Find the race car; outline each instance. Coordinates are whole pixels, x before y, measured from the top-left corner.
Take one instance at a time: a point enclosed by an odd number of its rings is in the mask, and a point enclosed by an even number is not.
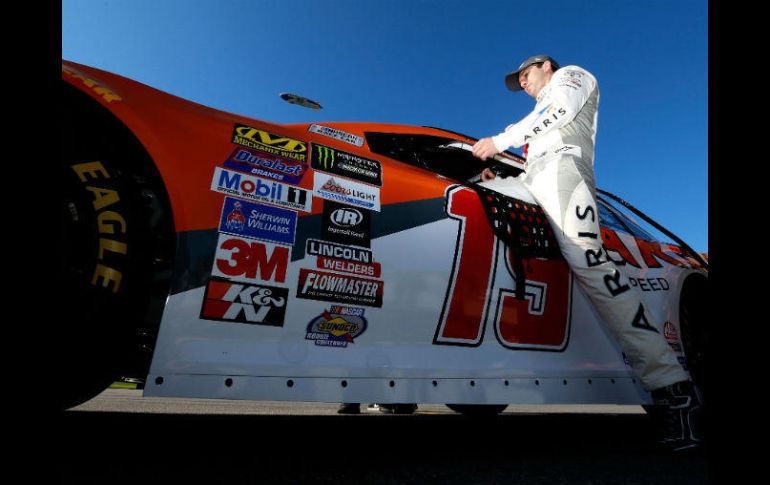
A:
[[[448,403],[460,411],[500,410],[509,404],[576,403],[650,404],[650,400],[562,258],[542,209],[514,177],[525,169],[525,159],[508,151],[484,162],[470,153],[476,138],[433,127],[354,122],[273,123],[208,108],[109,72],[62,60],[60,131],[61,154],[56,169],[56,282],[62,304],[54,305],[57,345],[60,350],[57,395],[60,409],[87,401],[121,376],[145,379],[144,396],[333,402]],[[627,274],[682,362],[697,381],[702,380],[707,334],[703,312],[709,264],[679,239],[618,197],[599,190],[601,233],[607,253]],[[484,167],[511,181],[505,194],[478,183]],[[654,237],[644,224],[657,228],[668,237]]]

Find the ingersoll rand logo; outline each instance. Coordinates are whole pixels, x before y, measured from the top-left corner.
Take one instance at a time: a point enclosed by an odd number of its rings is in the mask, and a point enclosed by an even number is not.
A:
[[[364,217],[363,215],[359,210],[351,208],[340,208],[332,212],[330,218],[331,222],[338,227],[347,228],[355,227],[363,221]]]

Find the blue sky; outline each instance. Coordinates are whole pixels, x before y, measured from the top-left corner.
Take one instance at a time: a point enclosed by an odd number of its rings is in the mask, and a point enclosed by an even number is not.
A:
[[[563,65],[576,64],[589,70],[598,78],[601,94],[595,163],[598,187],[621,196],[682,238],[697,251],[708,251],[708,56],[706,0],[552,0],[548,2],[424,0],[62,0],[62,58],[120,74],[184,98],[225,111],[281,123],[320,121],[375,121],[435,126],[479,137],[494,135],[525,116],[533,108],[533,100],[524,94],[509,92],[502,78],[530,54],[548,53]],[[284,102],[277,96],[286,90],[321,102],[323,110],[314,111]]]

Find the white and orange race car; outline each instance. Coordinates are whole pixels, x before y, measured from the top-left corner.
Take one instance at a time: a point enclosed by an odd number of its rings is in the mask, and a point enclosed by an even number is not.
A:
[[[277,124],[210,109],[103,70],[62,61],[60,127],[62,152],[57,170],[57,282],[62,300],[55,310],[71,323],[59,327],[60,407],[70,407],[91,398],[120,376],[145,378],[144,396],[335,402],[450,403],[463,410],[502,410],[507,404],[568,403],[646,404],[651,402],[564,262],[542,211],[524,188],[503,195],[476,183],[485,166],[503,175],[516,175],[524,169],[524,159],[507,152],[485,163],[470,154],[475,138],[436,128],[374,123],[335,122]],[[706,329],[702,314],[708,262],[671,234],[673,243],[654,238],[637,220],[660,227],[618,198],[600,190],[602,236],[607,252],[627,273],[668,340],[697,381],[703,371]]]

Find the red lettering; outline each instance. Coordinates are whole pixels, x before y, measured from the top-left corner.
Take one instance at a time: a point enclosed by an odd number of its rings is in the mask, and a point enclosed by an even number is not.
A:
[[[650,268],[654,268],[663,267],[658,260],[662,260],[676,266],[683,267],[688,267],[684,260],[674,258],[664,253],[660,243],[650,241],[646,241],[635,236],[635,240],[638,246],[645,264]]]
[[[609,252],[615,252],[627,263],[637,268],[641,267],[640,265],[620,238],[615,231],[605,228],[601,228],[602,239],[605,249]]]
[[[227,276],[244,276],[251,279],[257,279],[257,272],[259,272],[259,279],[266,281],[284,282],[289,258],[289,248],[281,246],[273,246],[269,256],[267,252],[268,248],[266,244],[258,242],[249,243],[243,240],[231,238],[224,241],[219,248],[223,250],[232,251],[227,259],[220,258],[216,260],[217,269]]]

